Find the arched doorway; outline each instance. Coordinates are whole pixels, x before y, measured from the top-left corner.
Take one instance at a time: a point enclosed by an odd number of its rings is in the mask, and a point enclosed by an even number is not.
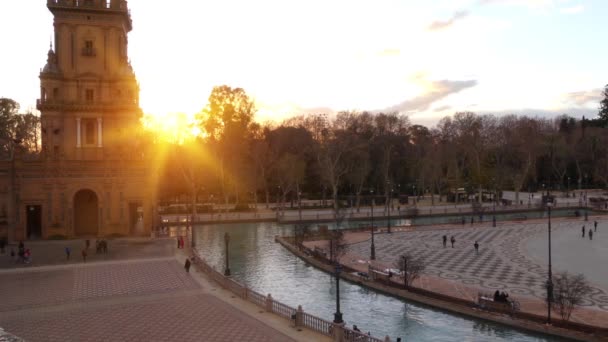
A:
[[[75,235],[81,236],[84,235],[98,235],[98,199],[96,193],[88,189],[84,189],[77,192],[74,197],[74,229]]]

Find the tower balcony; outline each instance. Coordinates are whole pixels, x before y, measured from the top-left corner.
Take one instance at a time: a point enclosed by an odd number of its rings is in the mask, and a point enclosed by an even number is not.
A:
[[[47,0],[47,7],[54,15],[58,11],[82,11],[108,13],[119,13],[124,14],[129,32],[132,28],[132,22],[127,0]]]
[[[37,109],[42,111],[45,110],[78,111],[108,111],[127,110],[131,111],[134,110],[139,111],[139,101],[136,99],[126,99],[114,100],[110,102],[82,102],[66,101],[54,99],[37,99],[36,104]]]

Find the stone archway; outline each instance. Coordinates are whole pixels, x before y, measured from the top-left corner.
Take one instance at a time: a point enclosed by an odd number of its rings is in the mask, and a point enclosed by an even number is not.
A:
[[[75,235],[80,236],[91,235],[96,236],[99,230],[98,223],[99,202],[96,193],[93,191],[88,189],[84,189],[77,192],[74,196],[74,229]]]

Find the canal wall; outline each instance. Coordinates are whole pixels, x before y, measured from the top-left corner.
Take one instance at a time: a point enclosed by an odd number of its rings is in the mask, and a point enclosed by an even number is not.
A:
[[[348,272],[349,267],[342,265],[344,271],[340,273],[340,278],[355,284],[392,296],[450,312],[456,314],[494,322],[515,328],[574,340],[595,342],[608,341],[608,329],[554,319],[553,325],[546,325],[544,317],[524,312],[517,312],[511,315],[498,313],[480,309],[475,302],[465,300],[422,289],[414,288],[407,290],[369,279],[362,278],[358,275]],[[320,259],[313,256],[311,252],[301,250],[289,242],[286,238],[277,236],[275,240],[292,253],[307,263],[329,274],[334,274],[334,266],[329,263],[327,259]]]

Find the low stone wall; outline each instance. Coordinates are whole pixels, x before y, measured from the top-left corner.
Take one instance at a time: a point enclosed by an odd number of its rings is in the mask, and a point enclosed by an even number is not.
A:
[[[515,328],[550,335],[582,341],[608,341],[608,329],[569,322],[563,322],[554,318],[553,325],[544,324],[545,318],[525,312],[518,312],[512,315],[501,314],[480,309],[475,302],[449,296],[419,288],[401,289],[383,282],[376,282],[351,273],[356,272],[343,264],[343,270],[340,274],[341,279],[399,298],[462,315],[495,322]],[[334,267],[325,260],[314,257],[312,253],[307,254],[288,242],[285,238],[276,236],[275,241],[309,264],[327,273],[334,274]]]

